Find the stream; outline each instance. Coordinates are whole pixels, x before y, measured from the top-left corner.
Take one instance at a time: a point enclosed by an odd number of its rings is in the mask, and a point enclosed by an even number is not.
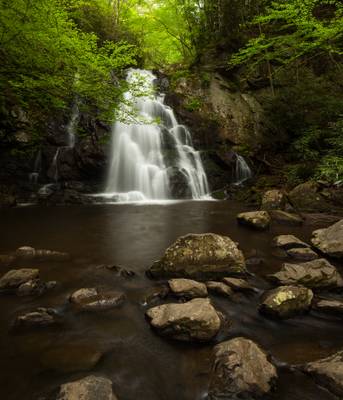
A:
[[[261,290],[270,287],[264,276],[279,269],[283,261],[272,255],[271,239],[278,234],[291,233],[308,242],[313,230],[324,225],[306,223],[303,227],[288,227],[274,224],[267,232],[252,231],[237,224],[235,215],[244,210],[242,205],[228,201],[185,201],[162,204],[131,204],[55,207],[26,206],[0,211],[0,226],[2,234],[0,254],[9,253],[23,245],[69,252],[73,261],[27,264],[39,268],[42,280],[58,280],[57,287],[37,298],[6,295],[0,296],[0,400],[47,400],[60,384],[89,374],[82,365],[74,366],[70,359],[78,359],[86,354],[99,351],[102,355],[100,361],[90,369],[92,373],[106,376],[113,381],[114,391],[120,400],[205,400],[211,364],[211,352],[215,343],[238,336],[248,337],[262,346],[277,360],[279,377],[276,390],[269,398],[277,400],[328,400],[336,398],[315,384],[310,378],[283,365],[299,364],[329,355],[342,347],[342,321],[313,312],[283,321],[270,320],[257,312],[260,293],[250,295],[236,294],[234,300],[211,295],[213,303],[232,323],[223,329],[214,342],[207,344],[181,343],[157,336],[143,315],[148,308],[144,303],[146,296],[161,283],[146,278],[145,271],[178,236],[190,233],[211,232],[229,236],[239,244],[246,258],[261,258],[264,263],[247,267],[254,275],[250,280]],[[125,292],[126,300],[120,308],[98,312],[76,312],[71,309],[68,299],[71,293],[79,288],[96,286],[111,288]],[[15,332],[10,328],[16,315],[40,306],[57,308],[64,317],[64,323],[55,327]],[[133,278],[118,277],[113,271],[98,266],[102,264],[119,264],[137,273]],[[1,276],[10,268],[1,267]]]

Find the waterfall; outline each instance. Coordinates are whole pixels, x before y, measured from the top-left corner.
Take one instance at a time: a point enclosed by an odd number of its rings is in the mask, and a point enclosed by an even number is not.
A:
[[[37,184],[41,170],[42,153],[40,148],[40,150],[37,153],[34,164],[33,173],[32,171],[29,175],[29,181],[32,183]]]
[[[241,184],[252,177],[252,172],[250,168],[242,155],[236,154],[236,158],[235,173],[235,177],[234,175],[235,182],[234,182],[237,186]]]
[[[58,182],[59,177],[58,160],[59,155],[61,147],[58,147],[53,158],[53,160],[51,166],[51,167],[53,171],[53,178],[55,182]]]
[[[76,130],[78,125],[79,119],[79,109],[77,104],[75,101],[72,108],[72,112],[70,120],[67,126],[67,147],[72,148],[76,147],[75,146],[76,140]]]
[[[112,130],[111,159],[106,188],[107,195],[122,201],[161,200],[173,198],[170,182],[171,173],[176,169],[187,185],[193,199],[209,199],[209,188],[200,153],[194,149],[190,133],[184,125],[179,125],[172,109],[164,104],[164,96],[158,96],[154,91],[154,82],[157,78],[149,71],[131,69],[128,73],[127,80],[131,87],[140,86],[146,93],[142,96],[136,97],[129,91],[125,93],[122,113],[128,115],[124,121],[115,123]],[[167,161],[165,155],[166,151],[174,155],[174,160]]]

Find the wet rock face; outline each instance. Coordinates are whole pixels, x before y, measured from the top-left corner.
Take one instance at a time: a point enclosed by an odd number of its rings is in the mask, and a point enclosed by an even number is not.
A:
[[[281,318],[287,318],[307,311],[311,306],[313,295],[312,290],[301,286],[284,286],[268,291],[264,294],[262,302],[259,309],[264,314]]]
[[[270,190],[265,192],[262,198],[261,209],[266,211],[275,210],[284,210],[287,202],[285,194],[281,191],[276,189],[272,190]]]
[[[84,378],[77,381],[72,382],[61,385],[57,400],[118,400],[114,394],[112,390],[112,382],[108,379],[103,377],[93,376],[88,376]]]
[[[272,242],[272,246],[280,248],[286,250],[297,248],[309,248],[308,244],[302,241],[295,236],[293,235],[279,235],[274,238]]]
[[[170,167],[168,169],[169,185],[170,193],[173,199],[192,199],[192,193],[189,185],[187,176],[183,171],[176,167]]]
[[[343,280],[337,269],[324,259],[316,259],[308,262],[295,264],[284,263],[280,272],[268,276],[271,280],[281,285],[302,285],[311,288],[339,288],[343,286]]]
[[[258,230],[263,230],[267,229],[270,225],[271,220],[269,215],[268,212],[264,211],[255,211],[253,212],[247,212],[241,213],[237,215],[237,220],[240,224],[245,225]]]
[[[326,229],[320,229],[313,232],[313,236],[312,241],[313,245],[317,248],[322,252],[332,257],[339,258],[343,258],[343,219]]]
[[[208,299],[200,299],[198,298],[182,304],[166,304],[149,309],[146,314],[149,319],[152,326],[163,336],[167,336],[177,340],[186,341],[208,341],[214,338],[219,331],[221,323],[220,317]]]
[[[15,328],[44,327],[53,325],[59,322],[58,315],[57,311],[53,309],[49,308],[38,308],[31,312],[25,313],[17,317],[14,324]]]
[[[23,268],[24,269],[11,270],[6,273],[0,280],[0,291],[12,291],[17,289],[21,285],[29,281],[37,279],[39,276],[39,270],[35,269]]]
[[[277,372],[275,367],[269,362],[265,353],[259,346],[252,341],[241,337],[240,337],[218,344],[214,349],[214,361],[211,374],[209,390],[209,399],[212,400],[241,398],[252,399],[268,394],[270,392],[277,377]]]
[[[169,288],[174,295],[190,299],[198,297],[207,297],[208,293],[207,294],[207,289],[205,284],[193,280],[180,278],[178,279],[172,279],[168,281]]]
[[[305,365],[304,368],[305,372],[311,375],[319,385],[323,386],[336,395],[341,399],[343,395],[343,351],[340,351],[326,358],[311,362]]]
[[[190,234],[181,237],[167,249],[163,257],[158,261],[156,261],[148,271],[148,274],[153,277],[181,277],[213,279],[232,274],[246,273],[244,256],[237,246],[229,237],[218,235],[211,233],[205,234]]]
[[[78,308],[82,310],[89,311],[97,311],[104,310],[119,306],[123,303],[125,299],[125,295],[123,293],[111,291],[101,291],[96,288],[82,288],[73,293],[70,297],[70,301]]]

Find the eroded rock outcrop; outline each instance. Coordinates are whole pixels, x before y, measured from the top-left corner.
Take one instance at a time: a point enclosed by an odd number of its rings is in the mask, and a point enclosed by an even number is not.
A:
[[[317,248],[322,252],[332,257],[339,258],[343,258],[343,219],[329,227],[325,229],[320,229],[313,232],[313,236],[312,241],[313,245]]]
[[[209,392],[209,400],[245,398],[250,399],[262,396],[268,394],[272,389],[277,377],[277,371],[274,365],[269,362],[266,354],[257,344],[250,340],[242,337],[223,342],[214,347],[214,360],[210,379]]]
[[[183,341],[208,341],[214,338],[217,334],[221,326],[221,320],[216,310],[211,304],[209,299],[203,299],[197,298],[185,303],[179,304],[166,304],[149,309],[146,313],[152,327],[156,329],[159,334]]]
[[[272,316],[282,318],[287,318],[304,312],[310,309],[313,297],[313,291],[303,286],[282,286],[275,289],[267,291],[263,296],[259,309],[263,313]]]
[[[155,277],[182,277],[212,279],[232,274],[241,274],[246,272],[244,256],[235,243],[228,236],[222,236],[210,233],[204,234],[188,234],[177,239],[166,251],[163,257],[158,261],[156,261],[148,271],[148,275]]]

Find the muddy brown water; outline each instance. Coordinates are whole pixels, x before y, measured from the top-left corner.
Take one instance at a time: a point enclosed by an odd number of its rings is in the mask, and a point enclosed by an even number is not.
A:
[[[243,206],[230,202],[184,202],[165,205],[114,205],[51,207],[23,207],[0,211],[0,254],[8,253],[23,245],[69,252],[73,257],[72,261],[60,263],[44,263],[34,264],[40,269],[42,279],[59,281],[58,287],[38,298],[20,298],[8,295],[0,297],[0,400],[35,400],[49,398],[59,384],[87,375],[90,371],[81,371],[90,354],[99,351],[104,354],[99,362],[90,369],[91,373],[107,376],[113,381],[115,392],[120,400],[192,400],[205,399],[211,363],[211,350],[214,344],[199,345],[177,342],[159,337],[151,329],[144,316],[146,309],[143,298],[159,283],[148,279],[144,272],[178,236],[188,233],[212,232],[227,235],[238,242],[245,255],[264,258],[264,264],[250,267],[250,271],[257,275],[251,281],[262,290],[268,287],[263,275],[279,269],[282,261],[273,256],[270,241],[276,234],[292,233],[304,240],[309,240],[312,230],[323,226],[323,221],[298,227],[273,226],[268,232],[256,232],[237,225],[235,218]],[[216,342],[239,336],[251,338],[265,348],[279,362],[279,378],[276,390],[269,398],[277,400],[329,400],[335,398],[301,373],[282,367],[282,363],[293,364],[302,363],[326,356],[343,347],[342,321],[313,313],[280,322],[262,317],[257,311],[259,294],[249,295],[238,295],[232,300],[212,296],[214,305],[231,320],[231,326],[222,330]],[[76,313],[68,303],[68,296],[77,288],[99,286],[125,291],[127,299],[122,307],[98,313]],[[12,332],[11,324],[18,313],[32,309],[39,306],[59,308],[65,322],[58,327]],[[96,266],[107,263],[122,265],[134,270],[137,275],[129,280]],[[0,267],[1,276],[10,268]]]

